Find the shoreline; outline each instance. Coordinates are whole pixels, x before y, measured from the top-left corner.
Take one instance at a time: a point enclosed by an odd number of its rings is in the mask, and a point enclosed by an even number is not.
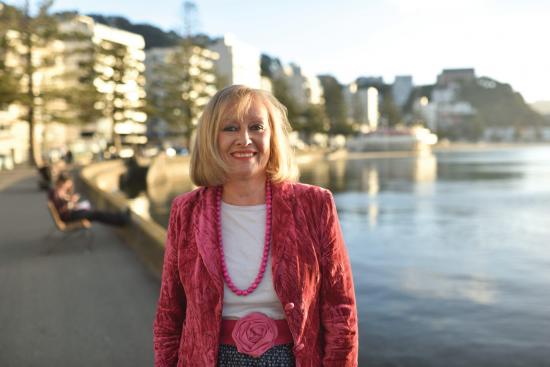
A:
[[[310,164],[320,159],[330,160],[353,159],[399,158],[406,158],[415,157],[420,158],[438,153],[457,152],[467,152],[515,149],[546,147],[550,147],[550,142],[546,143],[514,143],[480,142],[476,143],[472,142],[446,142],[437,144],[426,150],[408,151],[398,151],[394,150],[380,151],[367,151],[361,152],[353,151],[351,152],[346,149],[341,149],[334,151],[329,151],[325,149],[320,149],[307,151],[297,152],[296,156],[299,165]]]
[[[432,152],[436,153],[439,152],[465,151],[494,150],[500,150],[518,148],[550,147],[550,142],[545,143],[541,142],[533,143],[524,143],[520,142],[516,143],[505,142],[507,143],[489,142],[480,142],[476,143],[472,142],[447,142],[438,144],[432,147]]]

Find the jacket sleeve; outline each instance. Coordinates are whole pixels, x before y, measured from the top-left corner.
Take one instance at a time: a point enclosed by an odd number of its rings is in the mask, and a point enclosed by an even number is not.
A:
[[[352,272],[337,214],[335,203],[331,193],[326,190],[321,218],[321,233],[321,295],[320,299],[321,327],[324,342],[323,361],[322,366],[355,367],[358,362],[358,323]]]
[[[180,216],[177,203],[175,201],[171,210],[166,242],[165,248],[160,295],[158,302],[153,333],[155,367],[174,367],[177,365],[179,348],[185,316],[186,306],[186,299],[183,287],[180,280],[178,266],[178,249],[181,238],[179,238],[180,228]]]

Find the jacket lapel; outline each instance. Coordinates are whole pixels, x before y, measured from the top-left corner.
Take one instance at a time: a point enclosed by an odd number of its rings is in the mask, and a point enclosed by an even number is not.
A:
[[[195,229],[198,250],[204,264],[216,288],[221,296],[223,296],[223,280],[221,268],[221,260],[219,250],[219,243],[217,231],[216,202],[216,190],[212,187],[207,187],[203,193],[203,200],[199,200],[197,211],[195,214]]]
[[[282,183],[272,185],[272,266],[273,282],[275,290],[282,302],[288,302],[289,290],[296,288],[293,275],[296,270],[295,261],[297,238],[296,228],[293,211],[294,203],[293,186],[289,183]]]

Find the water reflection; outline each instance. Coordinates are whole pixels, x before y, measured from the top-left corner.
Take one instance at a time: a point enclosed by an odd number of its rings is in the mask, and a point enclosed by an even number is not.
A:
[[[316,162],[300,166],[301,176],[300,181],[325,187],[336,193],[347,191],[357,191],[366,192],[372,197],[376,196],[380,191],[393,186],[401,187],[405,190],[412,190],[411,182],[433,183],[437,178],[437,158],[432,154],[420,157],[360,159],[341,159],[332,161]]]
[[[402,270],[400,277],[401,289],[405,292],[418,297],[423,297],[450,300],[464,300],[483,305],[495,304],[497,291],[491,280],[486,277],[473,274],[466,276],[441,276],[441,274],[414,268],[407,268]]]
[[[433,191],[433,184],[437,178],[437,160],[435,155],[426,155],[421,157],[389,158],[382,158],[342,159],[331,161],[317,162],[301,166],[301,181],[321,186],[328,188],[336,194],[346,192],[363,192],[367,194],[366,200],[362,198],[350,205],[340,205],[339,210],[351,211],[366,216],[369,229],[377,226],[381,210],[378,197],[382,191],[395,191],[416,192],[420,195],[427,195]]]

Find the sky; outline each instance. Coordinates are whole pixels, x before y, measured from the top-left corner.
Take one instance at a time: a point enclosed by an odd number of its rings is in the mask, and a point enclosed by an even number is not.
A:
[[[314,0],[273,1],[263,0],[195,0],[197,8],[195,30],[213,36],[231,33],[240,40],[271,56],[280,58],[283,63],[294,62],[311,74],[332,74],[342,83],[348,83],[360,76],[383,76],[385,83],[392,83],[396,75],[412,75],[415,85],[432,84],[443,68],[475,68],[477,76],[486,76],[509,84],[529,102],[550,99],[550,1],[544,0],[343,0],[336,1]],[[183,31],[183,1],[172,0],[140,1],[136,0],[56,0],[53,10],[77,10],[83,14],[121,15],[133,22],[149,23],[165,30]],[[23,0],[5,1],[12,5],[23,5]]]

